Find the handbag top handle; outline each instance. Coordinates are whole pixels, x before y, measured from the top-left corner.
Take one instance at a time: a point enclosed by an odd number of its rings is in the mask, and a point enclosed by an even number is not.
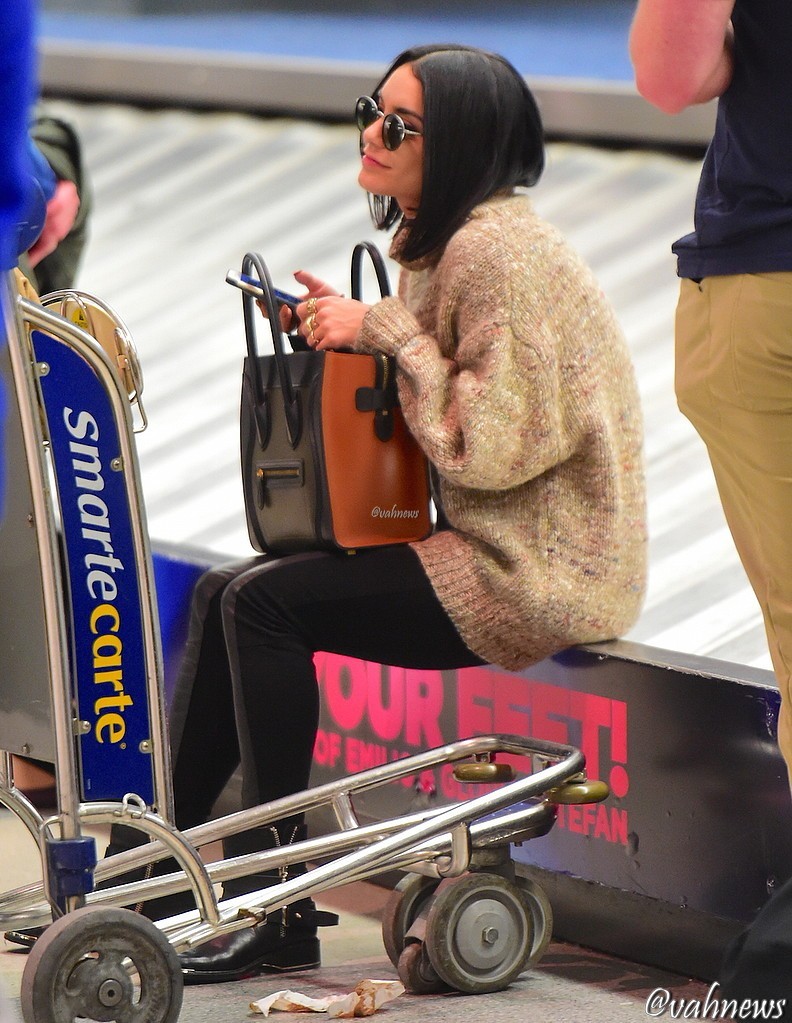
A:
[[[249,252],[243,257],[242,274],[249,274],[253,268],[262,287],[272,338],[277,370],[282,390],[287,429],[292,448],[298,444],[302,428],[302,419],[299,394],[295,390],[285,362],[286,357],[280,325],[280,320],[271,277],[268,269],[259,253]],[[258,366],[259,353],[253,295],[243,292],[243,311],[247,350],[255,370],[252,374],[257,421],[260,437],[265,438],[269,433],[269,404]]]
[[[351,287],[350,294],[353,299],[361,300],[362,292],[362,258],[364,254],[368,254],[375,270],[381,298],[390,296],[392,292],[387,270],[384,259],[379,249],[371,242],[364,241],[356,244],[353,250],[351,262]]]

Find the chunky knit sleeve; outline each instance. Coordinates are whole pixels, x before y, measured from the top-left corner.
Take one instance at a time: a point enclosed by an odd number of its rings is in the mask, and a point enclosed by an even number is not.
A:
[[[506,490],[535,477],[570,456],[573,441],[567,429],[568,418],[561,402],[558,354],[553,322],[545,315],[547,266],[528,266],[501,223],[473,220],[452,239],[439,264],[423,283],[435,292],[431,299],[433,328],[426,329],[405,303],[410,288],[400,288],[400,298],[388,298],[373,306],[366,315],[359,342],[361,350],[380,350],[396,357],[398,367],[402,408],[409,427],[438,471],[457,485],[490,490]]]

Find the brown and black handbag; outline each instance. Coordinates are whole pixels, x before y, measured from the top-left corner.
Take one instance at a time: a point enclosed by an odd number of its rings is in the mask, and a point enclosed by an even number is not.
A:
[[[428,462],[407,428],[398,403],[394,360],[386,356],[336,351],[286,351],[271,279],[262,257],[250,252],[243,259],[242,273],[261,280],[272,337],[273,354],[260,355],[257,339],[255,301],[251,294],[242,294],[247,350],[244,366],[241,405],[241,460],[248,535],[255,550],[278,554],[320,549],[352,550],[421,540],[432,532]],[[387,274],[379,251],[367,242],[355,247],[352,264],[353,297],[359,297],[361,257],[366,252],[373,259],[382,294],[388,294]]]

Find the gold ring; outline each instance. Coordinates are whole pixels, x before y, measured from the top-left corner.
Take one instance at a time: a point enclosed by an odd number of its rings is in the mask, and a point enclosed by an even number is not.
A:
[[[309,317],[315,315],[316,309],[317,301],[315,297],[310,297],[307,302],[307,309]]]
[[[313,336],[316,319],[315,312],[311,312],[308,316],[306,320],[306,326],[310,335]]]

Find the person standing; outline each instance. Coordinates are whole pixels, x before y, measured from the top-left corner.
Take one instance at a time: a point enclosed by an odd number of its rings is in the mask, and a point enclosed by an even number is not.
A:
[[[704,160],[696,201],[693,232],[674,243],[681,285],[676,317],[676,392],[680,410],[690,419],[707,446],[724,511],[740,557],[760,605],[781,698],[777,738],[788,769],[792,773],[792,315],[792,65],[792,6],[785,0],[639,0],[631,30],[630,49],[639,93],[668,114],[718,97],[716,127]]]
[[[792,416],[792,136],[790,132],[792,69],[788,56],[792,45],[792,7],[787,0],[639,0],[631,31],[630,46],[638,90],[645,98],[669,114],[718,97],[716,128],[705,157],[695,205],[694,231],[674,244],[681,283],[676,320],[676,390],[679,406],[707,444],[724,511],[741,559],[761,607],[781,699],[777,742],[792,776]],[[720,972],[717,996],[737,1006],[773,1005],[777,1020],[792,1018],[792,979],[788,966],[792,943],[792,882],[787,882],[726,950]]]

